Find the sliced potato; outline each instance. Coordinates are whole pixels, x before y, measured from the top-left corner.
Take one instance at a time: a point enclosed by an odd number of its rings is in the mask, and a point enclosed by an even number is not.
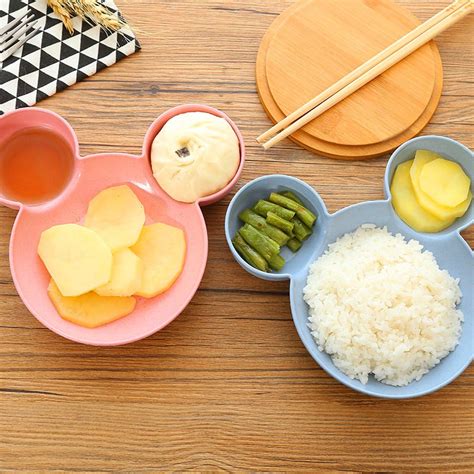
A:
[[[141,288],[136,294],[147,298],[151,298],[164,292],[171,287],[181,273],[184,265],[186,250],[186,241],[184,233],[181,229],[161,223],[150,225],[144,227],[138,241],[131,249],[144,263],[144,270]]]
[[[105,297],[92,292],[80,296],[72,297],[66,297],[62,295],[59,289],[52,279],[48,289],[48,295],[62,318],[75,324],[88,328],[95,328],[112,322],[126,316],[134,311],[136,303],[136,299],[132,297]]]
[[[137,241],[145,221],[145,211],[143,206],[132,190],[127,185],[108,188],[101,192],[90,202],[87,214],[85,220],[85,225],[94,230],[102,237],[112,250],[113,252],[134,245]]]
[[[459,164],[443,158],[439,158],[424,165],[420,175],[420,187],[429,197],[442,206],[455,207],[466,201],[470,189],[471,183],[469,178],[464,172],[462,168]]]
[[[413,164],[410,170],[410,174],[414,191],[418,202],[425,210],[441,220],[448,220],[462,217],[466,212],[469,207],[472,200],[472,193],[469,191],[467,199],[456,207],[449,207],[440,205],[421,189],[420,180],[421,171],[425,165],[441,157],[437,154],[433,152],[425,150],[419,150],[416,154]]]
[[[108,282],[111,276],[112,262],[112,254],[110,249],[99,235],[92,230],[76,224],[66,224],[52,227],[42,233],[38,247],[38,254],[63,295],[69,297],[82,295]]]
[[[439,219],[429,213],[421,207],[416,198],[411,181],[410,170],[414,160],[410,160],[399,165],[396,170],[391,184],[392,204],[395,210],[401,219],[416,231],[429,233],[438,232],[450,226],[454,221],[454,219],[446,220]]]
[[[122,249],[113,254],[113,261],[110,281],[106,284],[95,289],[96,294],[103,296],[132,296],[140,289],[142,280],[144,265],[140,258],[135,255],[130,249]]]

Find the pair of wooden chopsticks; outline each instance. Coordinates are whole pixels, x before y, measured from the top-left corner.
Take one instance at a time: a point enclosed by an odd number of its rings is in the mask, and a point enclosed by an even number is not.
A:
[[[474,0],[455,0],[452,4],[431,18],[414,29],[341,79],[307,103],[288,116],[257,138],[258,142],[267,150],[295,132],[353,93],[428,42],[472,11],[474,4]]]

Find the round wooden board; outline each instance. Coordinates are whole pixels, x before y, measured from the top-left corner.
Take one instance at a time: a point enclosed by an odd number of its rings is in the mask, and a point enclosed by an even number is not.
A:
[[[431,89],[429,78],[425,75],[424,83],[429,94],[424,107],[419,107],[417,112],[412,106],[411,118],[406,121],[397,134],[396,125],[403,114],[396,113],[405,110],[405,98],[401,98],[402,92],[396,88],[397,103],[393,102],[393,97],[390,91],[383,93],[383,85],[391,83],[398,75],[390,76],[402,65],[397,65],[338,105],[293,135],[291,139],[308,149],[317,153],[335,158],[348,159],[360,159],[376,157],[388,152],[415,135],[428,123],[437,107],[441,95],[443,78],[441,59],[436,45],[432,42],[403,61],[412,68],[421,64],[429,71],[425,61],[431,62],[432,82]],[[291,7],[276,19],[263,38],[257,58],[257,86],[261,101],[270,118],[274,121],[281,120],[285,115],[267,80],[268,56],[273,47],[275,37],[289,21],[294,23],[297,12],[306,11],[307,5],[318,5],[323,0],[304,0]],[[417,24],[417,20],[409,13],[385,0],[373,0],[365,2],[361,0],[342,0],[346,6],[360,4],[381,8],[385,11],[392,8],[398,13],[395,15],[397,28],[405,26],[398,37]],[[344,135],[350,132],[350,126],[356,124],[357,134],[352,133],[351,137],[365,137],[358,143],[353,139],[346,140],[350,143],[338,143]],[[386,139],[378,141],[368,138],[375,127],[378,135],[383,138],[385,132]],[[380,99],[386,95],[391,98],[391,109],[385,109],[388,105]],[[291,91],[299,90],[299,84],[289,87],[287,82],[284,88]],[[360,109],[370,91],[371,100],[364,108]],[[373,107],[369,114],[366,109],[370,106],[370,102],[377,102],[377,107]],[[378,108],[380,102],[386,104],[382,109]],[[391,123],[391,132],[384,123]],[[334,82],[341,76],[337,76],[330,82]],[[298,106],[307,101],[303,98]],[[361,128],[369,132],[364,135]],[[407,71],[403,67],[399,72]],[[386,80],[387,73],[391,81]],[[411,97],[409,90],[406,97]],[[423,55],[417,54],[423,50]],[[402,15],[404,22],[399,19]],[[414,67],[413,60],[417,59]],[[321,127],[317,123],[324,123]],[[377,114],[373,115],[375,109]]]

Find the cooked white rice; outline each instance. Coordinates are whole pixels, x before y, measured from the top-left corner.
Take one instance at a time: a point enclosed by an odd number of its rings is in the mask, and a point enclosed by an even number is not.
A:
[[[398,386],[402,386],[419,379],[455,348],[459,341],[463,317],[462,312],[456,308],[462,297],[458,282],[446,271],[440,269],[432,253],[425,251],[417,240],[405,241],[401,234],[393,235],[386,230],[367,224],[344,236],[329,246],[326,252],[311,266],[304,292],[304,298],[310,308],[309,326],[320,350],[331,355],[333,362],[343,373],[366,384],[370,373],[383,383]]]

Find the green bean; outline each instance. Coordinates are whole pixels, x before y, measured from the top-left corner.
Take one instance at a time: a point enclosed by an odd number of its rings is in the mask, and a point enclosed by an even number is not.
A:
[[[316,216],[310,211],[303,206],[299,204],[293,200],[286,197],[280,194],[276,193],[271,193],[269,200],[273,203],[288,209],[292,211],[296,212],[297,217],[307,226],[311,228],[316,221]]]
[[[271,211],[270,210],[267,214],[266,222],[269,224],[274,226],[280,229],[286,233],[286,234],[291,235],[293,231],[294,225],[295,224],[291,222],[284,219],[283,219]]]
[[[286,262],[285,261],[281,256],[282,255],[276,255],[272,257],[268,263],[269,263],[270,268],[276,271],[280,271],[284,266]]]
[[[238,216],[243,222],[251,225],[270,238],[276,242],[281,246],[286,245],[290,237],[284,232],[278,228],[266,222],[264,218],[254,212],[250,209],[246,209]]]
[[[282,194],[282,195],[290,199],[291,199],[301,205],[304,206],[303,202],[291,191],[287,191],[283,193]]]
[[[297,238],[293,238],[288,241],[287,245],[290,250],[295,253],[302,247],[302,242],[300,242]]]
[[[274,241],[249,224],[245,224],[239,231],[240,234],[247,243],[263,257],[268,261],[275,255],[280,254],[280,246]]]
[[[292,221],[294,224],[294,233],[297,239],[301,242],[305,240],[312,234],[312,230],[303,223],[298,217],[294,217]]]
[[[232,241],[234,246],[238,252],[249,264],[255,268],[264,272],[268,272],[269,266],[266,260],[251,247],[247,244],[243,238],[237,233]]]
[[[294,211],[287,209],[283,207],[270,202],[263,200],[259,200],[253,209],[256,213],[266,218],[267,214],[269,211],[273,212],[283,219],[290,220],[294,217],[296,213]]]

